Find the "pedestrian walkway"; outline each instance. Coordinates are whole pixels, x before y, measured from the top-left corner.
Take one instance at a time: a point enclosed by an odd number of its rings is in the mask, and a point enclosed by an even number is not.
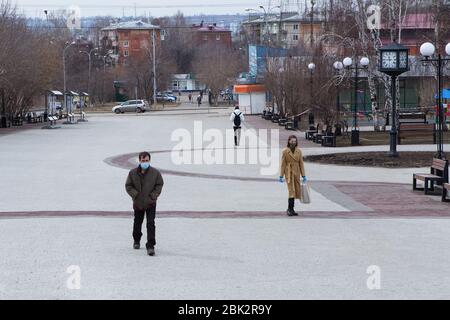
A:
[[[60,128],[59,132],[48,130],[21,130],[8,135],[0,135],[0,170],[2,174],[0,188],[0,241],[0,255],[5,258],[0,261],[0,299],[239,299],[364,298],[368,299],[405,298],[448,298],[450,283],[445,275],[450,267],[450,258],[443,254],[450,244],[450,209],[439,198],[412,192],[412,172],[420,169],[366,169],[305,163],[312,190],[312,203],[308,206],[297,203],[296,209],[303,213],[297,218],[287,218],[287,187],[277,181],[277,175],[261,176],[259,165],[175,165],[171,158],[171,150],[178,142],[171,139],[174,130],[183,129],[193,132],[195,121],[202,121],[204,129],[230,129],[229,112],[214,113],[162,113],[130,116],[92,115],[88,123]],[[128,170],[137,165],[136,154],[144,149],[152,152],[152,164],[163,172],[165,183],[163,194],[158,204],[157,235],[157,257],[151,258],[142,251],[132,251],[132,210],[129,197],[125,194],[124,185]],[[382,269],[382,291],[372,291],[367,288],[367,268],[374,265]],[[81,269],[81,290],[69,290],[66,284],[70,265]],[[305,155],[331,151],[316,147],[304,148]],[[388,146],[355,148],[346,150],[385,150]],[[435,146],[403,146],[409,148],[431,148]]]
[[[247,299],[445,299],[449,297],[450,280],[447,276],[450,265],[450,257],[445,253],[450,245],[450,220],[410,219],[350,219],[324,219],[300,220],[278,219],[198,219],[173,218],[157,220],[157,256],[148,258],[144,250],[132,250],[131,219],[103,218],[78,218],[32,219],[9,219],[0,221],[0,243],[7,244],[0,247],[0,299]],[[381,273],[381,290],[369,290],[367,283],[369,275],[367,271],[370,266],[377,266]],[[73,270],[78,270],[80,288],[66,285],[74,275]]]

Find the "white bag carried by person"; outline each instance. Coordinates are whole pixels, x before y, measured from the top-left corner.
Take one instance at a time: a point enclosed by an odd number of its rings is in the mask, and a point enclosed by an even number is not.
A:
[[[301,185],[301,202],[304,204],[310,204],[311,202],[310,191],[310,187],[308,182],[303,182],[302,180]]]

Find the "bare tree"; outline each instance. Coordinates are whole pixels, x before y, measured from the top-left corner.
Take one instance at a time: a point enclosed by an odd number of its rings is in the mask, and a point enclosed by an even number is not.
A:
[[[173,62],[176,67],[175,73],[191,73],[196,53],[196,48],[193,40],[191,27],[187,23],[184,16],[181,12],[179,12],[171,18],[163,19],[159,19],[158,23],[165,32],[165,41],[162,42],[162,49],[165,53],[165,57]]]
[[[11,117],[20,114],[26,113],[32,105],[33,98],[43,93],[52,82],[56,75],[59,66],[56,59],[57,53],[57,49],[52,43],[48,32],[38,27],[32,28],[28,26],[24,17],[18,15],[15,8],[7,1],[3,1],[0,5],[0,50],[1,72],[0,81],[2,97],[2,103],[4,107],[1,111],[3,115],[7,114]]]
[[[368,79],[368,85],[371,99],[375,130],[385,130],[386,123],[383,121],[392,108],[390,78],[386,75],[378,72],[378,57],[377,52],[383,44],[379,28],[368,29],[367,23],[373,13],[369,9],[371,5],[378,6],[381,10],[383,17],[388,17],[381,23],[389,27],[391,41],[395,41],[400,42],[402,38],[402,26],[408,13],[409,9],[413,2],[420,2],[421,0],[410,1],[406,0],[342,0],[339,2],[335,3],[333,9],[336,12],[330,14],[330,24],[335,26],[328,29],[330,31],[322,37],[322,40],[333,44],[337,48],[342,48],[330,53],[337,56],[344,52],[349,53],[353,56],[366,56],[370,58],[372,62],[369,67],[367,75]],[[384,107],[380,110],[377,93],[377,80],[384,88],[386,98]],[[397,90],[399,90],[398,81],[397,83]],[[398,99],[395,103],[399,103]]]
[[[216,106],[218,103],[218,98],[221,90],[234,83],[240,69],[239,61],[240,61],[239,53],[235,50],[220,46],[213,46],[211,47],[202,47],[202,50],[198,54],[194,62],[194,70],[199,81],[206,85],[210,91],[213,102]]]
[[[153,62],[154,57],[151,48],[142,48],[142,54],[131,57],[128,65],[124,69],[122,75],[126,82],[128,91],[134,98],[137,92],[138,98],[144,98],[151,102],[153,98],[154,85]],[[175,70],[171,60],[163,54],[161,48],[157,48],[156,53],[156,66],[157,64],[156,73],[157,89],[160,91],[167,89],[172,75]]]

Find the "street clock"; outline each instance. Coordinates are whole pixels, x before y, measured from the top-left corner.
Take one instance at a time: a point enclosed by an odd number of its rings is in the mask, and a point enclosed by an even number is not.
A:
[[[408,71],[409,71],[409,49],[403,46],[396,43],[392,43],[379,49],[379,55],[380,53],[379,62],[379,71],[386,74],[391,75],[399,75]]]

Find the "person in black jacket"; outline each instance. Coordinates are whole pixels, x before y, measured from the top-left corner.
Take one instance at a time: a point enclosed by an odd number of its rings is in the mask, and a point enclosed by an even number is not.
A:
[[[151,256],[155,256],[155,250],[156,241],[155,232],[155,221],[157,201],[162,191],[164,183],[161,173],[150,165],[151,155],[147,152],[142,152],[139,156],[139,166],[129,172],[125,186],[127,192],[133,200],[133,206],[135,218],[134,219],[133,235],[134,241],[134,249],[140,249],[140,242],[142,235],[142,226],[145,216],[147,216],[147,245],[146,243],[147,253]]]
[[[245,119],[243,112],[240,111],[239,106],[236,106],[234,111],[231,115],[230,119],[233,123],[234,134],[235,146],[239,146],[240,142],[241,133],[242,125]]]

